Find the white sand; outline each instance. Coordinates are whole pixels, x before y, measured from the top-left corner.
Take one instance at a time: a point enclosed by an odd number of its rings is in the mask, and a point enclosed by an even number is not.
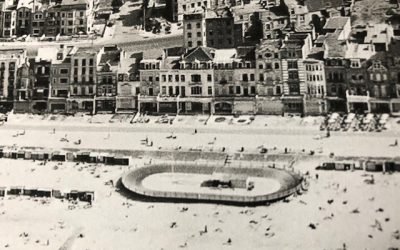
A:
[[[154,174],[147,177],[142,181],[142,185],[146,188],[152,190],[159,190],[173,192],[203,193],[210,194],[239,195],[253,196],[269,194],[278,191],[280,187],[280,182],[271,178],[249,177],[249,181],[254,181],[254,187],[251,191],[244,188],[219,188],[201,187],[201,185],[204,181],[213,179],[213,175],[201,174],[175,173],[157,173],[159,174]]]
[[[389,175],[375,174],[376,185],[368,185],[363,182],[362,172],[319,172],[319,180],[312,180],[309,192],[301,196],[293,197],[289,203],[279,202],[267,207],[263,206],[251,208],[205,204],[186,204],[152,203],[130,200],[115,192],[112,187],[103,184],[110,179],[117,180],[124,170],[114,166],[107,167],[99,166],[95,169],[95,174],[90,174],[90,168],[81,169],[67,164],[57,170],[53,170],[54,162],[43,166],[27,161],[0,160],[0,183],[8,185],[21,185],[22,181],[47,186],[63,186],[71,188],[94,190],[97,194],[92,208],[84,209],[84,203],[80,203],[76,209],[68,210],[68,204],[51,198],[48,205],[25,197],[0,200],[0,247],[10,244],[10,249],[58,249],[77,229],[82,228],[83,238],[75,238],[71,249],[176,249],[187,241],[187,249],[221,249],[228,248],[224,243],[231,237],[232,244],[228,249],[338,249],[344,242],[349,249],[386,249],[391,246],[399,246],[400,241],[392,238],[392,233],[400,228],[400,219],[398,215],[400,174]],[[297,169],[312,171],[317,162],[304,162],[296,166]],[[371,227],[377,219],[382,225],[383,232]],[[200,236],[199,232],[204,229],[206,224],[209,232]],[[312,222],[318,227],[314,231],[307,226]],[[360,211],[359,215],[350,212],[356,208]],[[47,239],[51,240],[49,246],[42,245]],[[18,236],[24,232],[29,234],[27,238]],[[181,212],[182,207],[187,207],[189,211]],[[331,205],[326,202],[330,199],[335,200]],[[169,228],[176,221],[177,228]],[[377,212],[378,208],[383,208],[384,212]],[[101,178],[95,178],[98,173]],[[385,223],[385,218],[391,219]]]
[[[400,230],[400,219],[398,215],[400,174],[386,175],[374,173],[375,185],[364,184],[365,177],[363,172],[319,172],[319,180],[311,179],[309,192],[300,196],[291,198],[289,203],[280,202],[267,206],[250,208],[205,204],[178,204],[136,201],[119,194],[113,187],[103,184],[110,180],[117,181],[130,167],[76,165],[66,162],[55,171],[56,162],[41,166],[31,161],[0,159],[0,186],[20,185],[66,189],[90,190],[95,191],[95,201],[92,208],[84,208],[85,203],[80,203],[70,211],[68,202],[52,199],[42,203],[43,199],[36,200],[23,197],[0,199],[0,249],[58,249],[68,241],[72,249],[147,249],[177,249],[186,242],[186,249],[338,249],[345,243],[348,249],[383,249],[400,246],[400,241],[391,236],[396,230]],[[260,143],[270,147],[277,146],[280,153],[285,146],[293,150],[324,148],[324,153],[334,152],[338,155],[400,156],[400,148],[390,146],[399,135],[398,126],[379,134],[357,133],[332,133],[331,138],[320,140],[312,138],[321,133],[316,126],[291,125],[293,129],[283,124],[281,129],[277,118],[273,129],[252,125],[243,130],[243,125],[230,125],[200,126],[197,121],[186,119],[187,124],[180,128],[168,125],[146,125],[116,124],[111,130],[109,124],[95,124],[73,123],[78,125],[71,126],[64,122],[37,121],[36,125],[24,119],[0,126],[0,145],[31,145],[51,147],[81,147],[139,149],[144,148],[139,141],[147,136],[154,141],[155,146],[172,147],[179,145],[191,147],[201,145],[205,146],[217,136],[214,147],[227,146],[233,153],[241,146],[255,150]],[[315,168],[320,162],[314,161],[295,163],[294,168],[303,172],[310,171],[311,176],[315,175]],[[134,159],[131,168],[141,166],[149,159],[140,160]],[[58,141],[66,132],[71,140],[70,144]],[[25,128],[24,136],[12,137],[14,133]],[[77,146],[72,143],[80,137],[83,143]],[[175,131],[176,140],[165,138]],[[206,224],[209,233],[200,235]],[[53,127],[57,128],[56,135],[49,134]],[[191,135],[195,126],[199,131],[197,135]],[[76,238],[77,232],[81,232],[84,238]],[[229,237],[232,241],[231,246],[225,245]],[[104,139],[110,129],[111,139]],[[317,226],[314,230],[307,226],[311,223]],[[381,225],[381,232],[376,225],[376,219]],[[181,212],[182,207],[187,207],[189,211]],[[169,228],[174,221],[177,228]],[[357,208],[360,213],[350,213]],[[25,232],[28,236],[18,236]],[[47,238],[50,244],[46,245]]]

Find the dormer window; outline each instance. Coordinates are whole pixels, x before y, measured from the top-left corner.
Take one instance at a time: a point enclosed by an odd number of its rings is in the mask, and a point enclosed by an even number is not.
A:
[[[358,60],[351,60],[350,66],[352,67],[350,68],[360,68],[361,66],[360,65],[360,61]]]

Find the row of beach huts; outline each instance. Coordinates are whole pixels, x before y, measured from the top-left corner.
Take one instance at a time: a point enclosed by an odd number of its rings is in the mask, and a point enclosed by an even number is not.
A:
[[[19,159],[31,160],[56,161],[69,161],[91,163],[99,163],[109,165],[129,165],[129,157],[125,156],[119,156],[104,152],[95,152],[81,151],[77,152],[67,151],[55,151],[43,149],[29,148],[2,147],[0,148],[0,158]]]
[[[0,197],[13,196],[25,196],[43,198],[52,198],[72,200],[77,200],[90,203],[91,205],[94,200],[94,191],[80,191],[76,190],[62,191],[54,189],[42,188],[27,188],[23,186],[13,186],[8,188],[6,187],[0,187]]]
[[[350,171],[357,170],[362,170],[370,172],[400,172],[400,158],[395,158],[391,159],[387,158],[371,158],[369,159],[356,160],[352,159],[336,159],[329,162],[325,162],[321,165],[317,167],[317,170],[334,170],[345,171],[352,170]]]

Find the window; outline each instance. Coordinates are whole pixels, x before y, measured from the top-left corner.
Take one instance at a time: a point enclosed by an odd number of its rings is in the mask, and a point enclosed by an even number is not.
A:
[[[166,86],[162,86],[162,90],[161,93],[162,95],[166,95]]]
[[[210,82],[212,81],[212,76],[213,75],[209,74],[207,76],[207,81]]]
[[[258,66],[260,66],[257,68],[262,69],[263,69],[263,64],[259,64]]]
[[[186,11],[186,5],[182,5],[183,10]]]
[[[192,36],[191,32],[188,32],[187,35],[188,38],[191,38]]]
[[[272,67],[271,63],[267,63],[266,65],[266,69],[271,70],[272,68]]]
[[[194,95],[200,95],[202,91],[202,87],[198,86],[194,86],[196,87],[191,87],[191,94]]]
[[[288,68],[291,69],[297,69],[298,67],[297,61],[288,61]]]
[[[295,80],[298,79],[298,72],[289,72],[289,79]]]
[[[168,95],[171,96],[173,95],[173,88],[174,87],[170,86],[168,88]]]
[[[240,86],[236,86],[236,94],[240,95],[241,93],[241,87]]]
[[[200,23],[196,23],[196,28],[200,28],[201,26],[201,24]]]
[[[168,82],[172,82],[173,76],[172,75],[168,75]]]
[[[185,75],[182,75],[180,76],[181,82],[185,82]]]
[[[194,82],[201,82],[201,75],[191,75],[191,81]]]
[[[190,22],[188,25],[187,23],[187,29],[191,29],[192,27]]]
[[[189,41],[188,43],[188,47],[192,47],[192,41]]]
[[[92,66],[93,66],[94,62],[94,60],[92,59],[89,60],[89,65]]]
[[[250,81],[255,81],[255,77],[254,74],[250,74]]]
[[[234,94],[234,87],[233,86],[229,86],[229,94]]]
[[[86,66],[86,59],[82,59],[82,66]]]
[[[136,95],[139,95],[140,93],[140,87],[136,87],[135,89]]]
[[[69,70],[67,69],[60,69],[60,74],[68,74]]]
[[[243,81],[247,82],[248,80],[248,75],[246,74],[242,74],[242,81]]]
[[[259,76],[259,81],[264,81],[264,74],[260,73]]]
[[[250,89],[250,94],[254,95],[256,91],[256,90],[255,86],[251,86]]]
[[[179,75],[175,75],[175,82],[179,82]]]
[[[197,41],[197,46],[202,46],[202,41]]]
[[[210,85],[208,88],[208,95],[212,95],[212,88]]]
[[[281,86],[276,86],[276,89],[275,90],[277,95],[280,95],[281,93]]]
[[[197,32],[197,37],[201,37],[201,32]]]
[[[60,81],[60,83],[65,84],[69,83],[68,82],[68,78],[61,78]]]
[[[162,75],[162,82],[166,82],[166,75]]]

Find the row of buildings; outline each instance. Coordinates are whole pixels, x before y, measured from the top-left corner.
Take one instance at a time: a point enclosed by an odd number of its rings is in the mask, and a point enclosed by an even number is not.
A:
[[[289,32],[281,39],[263,39],[256,45],[239,46],[235,48],[216,49],[211,47],[199,46],[192,48],[181,47],[147,51],[140,53],[125,52],[116,46],[107,46],[100,49],[62,46],[55,48],[41,48],[36,56],[28,57],[23,49],[0,51],[0,105],[4,110],[13,108],[15,112],[30,112],[35,113],[54,112],[69,113],[84,112],[88,113],[121,112],[178,113],[182,114],[199,113],[232,114],[277,114],[290,113],[315,115],[330,112],[382,112],[400,115],[400,43],[389,24],[368,25],[361,30],[351,29],[350,17],[330,17],[317,37],[311,32]]]
[[[58,35],[74,35],[89,34],[92,32],[95,13],[94,12],[94,0],[0,0],[0,37],[6,38],[21,37],[19,36],[29,35],[37,37],[45,36],[54,37]]]

